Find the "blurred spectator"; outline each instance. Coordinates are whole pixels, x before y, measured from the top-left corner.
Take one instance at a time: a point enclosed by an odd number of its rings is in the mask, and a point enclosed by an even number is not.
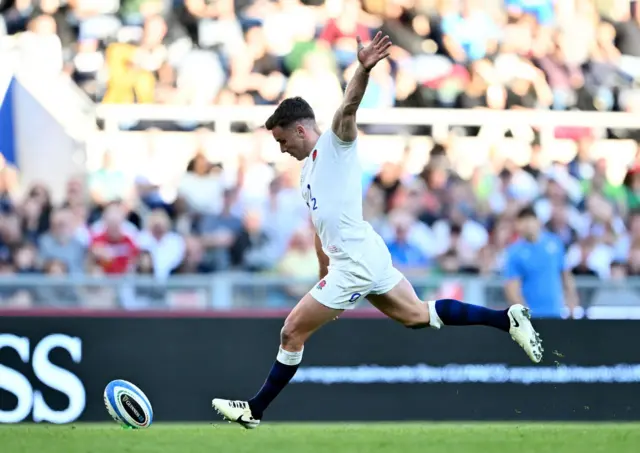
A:
[[[602,195],[596,194],[592,194],[586,198],[586,212],[581,215],[581,227],[577,230],[581,237],[593,236],[603,243],[612,246],[624,232],[625,228],[623,220],[615,214],[614,208]]]
[[[364,23],[360,22],[361,8],[359,0],[343,0],[341,3],[341,10],[337,17],[329,19],[320,33],[319,40],[327,43],[333,51],[336,59],[341,67],[347,67],[356,60],[356,37],[360,37],[363,43],[369,41],[371,37],[369,29]]]
[[[123,200],[129,197],[132,189],[130,180],[128,181],[123,171],[121,171],[114,161],[112,153],[108,150],[103,156],[102,167],[98,170],[89,175],[88,185],[93,203],[99,207],[103,207],[110,202]]]
[[[550,218],[545,227],[551,232],[558,236],[566,248],[578,240],[578,231],[569,224],[568,211],[564,206],[557,206],[552,208]]]
[[[231,261],[233,266],[243,270],[255,272],[270,270],[275,264],[278,257],[277,250],[274,250],[274,243],[272,238],[266,231],[262,216],[258,210],[248,210],[243,219],[243,228],[231,247]]]
[[[67,181],[64,200],[62,204],[66,207],[73,209],[79,206],[87,206],[89,202],[89,196],[86,190],[85,179],[78,177],[72,177]]]
[[[81,233],[74,224],[73,213],[67,209],[60,209],[53,212],[51,216],[50,230],[41,237],[39,241],[39,252],[41,259],[46,261],[55,260],[64,263],[70,274],[79,274],[84,272],[87,248],[82,239]]]
[[[443,31],[445,48],[449,56],[456,62],[464,63],[481,59],[494,53],[500,38],[500,29],[490,16],[482,8],[482,4],[477,0],[461,0],[462,6],[460,11],[450,13],[443,18],[441,26]]]
[[[417,246],[409,240],[409,233],[415,221],[408,213],[396,211],[390,215],[390,220],[391,226],[394,230],[393,238],[387,243],[394,265],[403,272],[408,275],[415,274],[428,268],[431,263],[430,258],[424,250]]]
[[[167,165],[163,161],[162,157],[158,151],[160,141],[162,140],[162,132],[156,128],[147,130],[148,145],[147,152],[137,170],[134,180],[137,196],[145,207],[149,209],[163,208],[173,217],[175,215],[172,197],[175,195],[175,189],[169,185],[166,177],[167,171]]]
[[[615,259],[618,261],[625,262],[629,256],[632,244],[640,243],[640,211],[632,211],[629,216],[626,224],[626,228],[624,233],[620,235],[615,245]]]
[[[371,185],[366,191],[363,202],[363,218],[372,225],[375,230],[380,233],[385,227],[385,211],[386,207],[384,191],[375,185]]]
[[[199,237],[191,236],[185,237],[185,253],[183,261],[178,268],[174,269],[173,273],[178,274],[195,274],[210,273],[216,270],[222,270],[213,267],[210,262],[206,259],[205,250],[202,243],[203,241]]]
[[[22,288],[11,285],[12,286],[3,286],[0,290],[0,307],[5,308],[23,309],[32,307],[34,303],[34,299],[33,292],[25,288]],[[0,261],[0,279],[5,279],[10,278],[15,275],[15,270],[11,262],[7,261]]]
[[[164,302],[166,290],[162,287],[157,285],[137,284],[135,292],[135,305],[143,307],[151,307],[160,303]],[[135,270],[136,275],[157,276],[157,272],[152,253],[148,251],[141,251],[138,257]]]
[[[4,217],[1,225],[0,226],[0,257],[3,259],[10,259],[13,250],[20,246],[23,240],[21,228],[21,218],[16,214],[12,214]]]
[[[330,111],[336,109],[340,104],[342,100],[342,89],[340,80],[336,74],[333,62],[327,52],[320,50],[313,50],[304,54],[300,67],[292,71],[287,88],[284,94],[285,97],[304,96],[306,100],[318,110],[321,111],[325,110]],[[355,68],[350,71],[346,70],[349,77]]]
[[[385,222],[382,226],[380,233],[386,243],[390,248],[392,244],[397,247],[398,259],[402,262],[413,263],[417,262],[424,266],[428,265],[428,259],[434,258],[437,253],[437,247],[432,230],[425,224],[414,217],[410,214],[398,208],[390,212]],[[392,253],[392,260],[395,254]]]
[[[265,130],[260,130],[255,132],[252,138],[253,142],[253,148],[248,152],[238,154],[239,166],[237,174],[237,198],[232,212],[237,215],[240,213],[249,209],[256,209],[263,210],[268,204],[268,200],[271,193],[270,187],[277,174],[273,166],[264,157],[262,144],[265,137]]]
[[[591,301],[591,307],[604,308],[613,306],[618,307],[622,305],[629,306],[636,306],[640,305],[640,295],[633,289],[628,286],[627,278],[629,273],[626,264],[622,262],[616,261],[611,263],[610,273],[611,277],[610,282],[597,290]]]
[[[284,57],[288,56],[290,61],[285,63],[289,73],[293,72],[299,65],[299,57],[310,49],[316,48],[313,42],[318,20],[316,12],[305,6],[300,0],[278,0],[272,9],[262,18],[265,35],[271,51],[276,57]]]
[[[442,219],[435,222],[433,226],[434,237],[436,244],[436,253],[439,255],[455,247],[458,253],[465,255],[468,259],[473,260],[472,256],[488,243],[488,234],[486,230],[482,225],[471,218],[472,212],[472,206],[467,202],[461,200],[458,202],[454,202],[448,206],[448,216],[447,220]]]
[[[106,69],[109,75],[105,93],[102,102],[112,104],[149,103],[154,102],[155,90],[155,80],[152,73],[136,66],[135,61],[136,46],[126,43],[111,43],[107,48],[105,54]]]
[[[216,1],[200,0],[185,0],[186,9],[190,16],[190,20],[194,20],[197,25],[198,45],[203,48],[219,48],[226,57],[244,51],[242,31],[239,23],[236,18],[233,0],[220,0]]]
[[[593,236],[589,236],[571,245],[567,251],[566,260],[566,265],[574,275],[586,275],[597,276],[604,279],[609,277],[610,270],[613,259],[613,249]]]
[[[100,283],[98,284],[89,284],[79,289],[79,297],[83,305],[91,309],[111,309],[116,308],[116,293],[113,287],[107,286]],[[86,271],[86,275],[90,278],[102,278],[105,274],[103,268],[94,260],[88,260]]]
[[[166,212],[160,209],[156,209],[150,213],[146,220],[146,228],[141,233],[138,238],[138,245],[141,250],[149,253],[152,259],[152,265],[153,275],[158,279],[165,279],[170,275],[172,271],[178,267],[184,258],[185,250],[185,243],[183,238],[177,233],[171,231],[171,221]]]
[[[269,197],[263,210],[265,230],[273,242],[273,253],[281,256],[285,251],[295,231],[305,226],[308,221],[308,209],[306,205],[300,202],[300,194],[298,185],[299,177],[299,172],[290,167],[274,178],[269,187]]]
[[[137,257],[139,253],[139,248],[132,238],[126,232],[124,220],[124,213],[121,207],[116,204],[111,204],[104,211],[102,220],[104,227],[92,236],[90,244],[90,250],[91,256],[102,268],[106,274],[125,274],[134,270]]]
[[[627,267],[629,276],[640,276],[640,242],[633,242],[630,247],[627,259]]]
[[[18,247],[17,247],[13,254],[14,260],[14,267],[17,274],[35,274],[39,272],[37,258],[38,260],[38,250],[31,244],[24,244]]]
[[[589,137],[585,137],[576,141],[577,151],[573,160],[569,163],[568,167],[570,175],[586,184],[594,177],[595,171],[592,153],[593,138]]]
[[[616,47],[620,50],[621,55],[619,63],[621,69],[633,78],[637,78],[640,74],[640,5],[637,1],[631,2],[625,2],[619,1],[614,3],[612,18],[615,22],[616,35],[615,40]]]
[[[304,281],[304,283],[287,285],[286,290],[289,295],[297,299],[303,296],[308,290],[309,286],[308,281],[316,281],[319,271],[319,266],[314,243],[315,231],[307,226],[296,231],[293,235],[287,250],[277,266],[277,271],[282,275],[291,279]]]
[[[247,43],[246,59],[242,59],[245,67],[244,73],[234,73],[234,78],[231,86],[242,91],[246,91],[254,97],[256,104],[273,104],[277,102],[286,87],[286,78],[282,72],[279,60],[269,51],[264,33],[264,29],[260,26],[254,25],[247,30],[245,36]],[[239,54],[236,58],[243,58]]]
[[[206,265],[212,269],[219,271],[228,269],[231,265],[230,247],[233,245],[243,228],[241,219],[235,216],[231,213],[231,209],[235,196],[235,191],[227,190],[224,195],[223,210],[218,214],[206,214],[199,217],[194,226],[194,231],[200,238],[199,240],[200,246],[204,248],[204,255],[203,260]]]
[[[477,261],[479,273],[483,275],[501,275],[505,268],[506,256],[506,249],[513,239],[515,234],[512,222],[506,218],[497,219],[490,231],[488,244],[480,250]]]
[[[628,210],[635,210],[640,208],[640,165],[636,165],[627,171],[624,181],[625,196],[626,206]]]
[[[36,17],[40,15],[46,15],[50,16],[54,19],[56,27],[56,33],[59,38],[65,54],[65,60],[68,59],[68,51],[77,37],[72,25],[68,18],[70,6],[67,4],[63,4],[62,0],[39,0],[39,2],[34,2],[35,6],[32,13],[32,17]]]
[[[16,178],[14,173],[10,167],[6,167],[1,169],[0,170],[0,214],[6,214],[12,212],[15,208],[12,195],[16,188]],[[4,160],[4,158],[0,156],[0,162]]]
[[[90,226],[87,230],[80,228],[80,236],[84,232],[95,235],[103,233],[106,228],[105,211],[110,209],[118,212],[124,219],[120,226],[124,234],[135,240],[139,232],[139,226],[141,223],[140,217],[137,212],[131,210],[131,205],[118,201],[114,201],[107,204],[104,208],[96,209],[92,212],[88,219]],[[76,207],[74,210],[74,218],[78,221],[82,218],[86,218],[86,213]]]
[[[54,281],[50,286],[39,287],[36,291],[36,299],[39,304],[45,306],[55,306],[64,307],[75,306],[78,302],[78,296],[74,287],[64,282],[60,285],[56,285]],[[43,271],[45,275],[51,279],[59,279],[69,274],[68,270],[64,262],[57,260],[52,260],[44,262]]]
[[[183,205],[183,210],[190,213],[203,214],[217,214],[221,212],[223,204],[223,193],[228,184],[224,171],[221,165],[212,165],[203,153],[197,153],[189,163],[186,172],[183,176],[178,185],[178,199],[180,204]]]
[[[32,243],[37,243],[39,238],[49,227],[49,218],[51,207],[46,201],[44,206],[37,198],[32,196],[25,201],[20,210],[20,213],[22,217],[22,229],[26,240]]]
[[[385,212],[389,212],[393,207],[393,203],[398,191],[402,186],[402,182],[400,179],[402,175],[402,166],[393,162],[385,162],[380,170],[373,180],[371,185],[381,190],[384,195],[384,206]]]
[[[32,19],[28,22],[27,31],[21,34],[19,38],[19,45],[21,50],[22,64],[31,71],[43,74],[55,75],[60,73],[63,68],[63,60],[62,45],[60,39],[56,34],[56,23],[53,17],[49,15],[41,15]]]
[[[103,88],[100,84],[99,80],[102,76],[102,72],[105,62],[105,57],[100,50],[100,42],[96,39],[83,39],[78,42],[77,48],[77,52],[73,57],[70,67],[71,75],[73,79],[93,100],[97,101],[103,97]]]
[[[545,26],[551,26],[555,19],[554,0],[505,0],[505,4],[509,17],[516,20],[526,15],[532,15],[538,23]]]
[[[115,37],[117,31],[121,24],[115,15],[119,6],[119,0],[69,0],[69,5],[72,7],[70,12],[73,18],[78,25],[79,33],[80,38],[91,38],[106,39],[110,37]]]
[[[561,183],[554,179],[549,179],[546,184],[546,189],[543,196],[538,199],[534,204],[535,211],[540,221],[546,224],[551,218],[553,210],[566,210],[567,223],[573,228],[577,229],[582,227],[581,216],[579,210],[572,204],[567,192]]]

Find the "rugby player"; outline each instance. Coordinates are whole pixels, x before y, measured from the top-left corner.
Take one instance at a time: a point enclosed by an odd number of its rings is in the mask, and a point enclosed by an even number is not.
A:
[[[366,47],[358,38],[358,67],[346,90],[342,104],[335,113],[330,130],[323,132],[318,128],[313,110],[307,102],[299,97],[285,99],[265,123],[282,150],[303,163],[301,174],[301,189],[316,231],[316,247],[321,269],[320,281],[303,297],[287,317],[280,334],[280,347],[275,361],[263,386],[255,396],[247,401],[216,399],[212,400],[212,407],[226,419],[249,429],[258,427],[267,408],[294,376],[303,356],[305,343],[313,333],[346,310],[353,309],[361,298],[367,298],[370,303],[387,316],[412,329],[430,327],[484,325],[509,333],[513,340],[522,347],[531,360],[536,363],[541,362],[543,350],[540,338],[531,323],[529,310],[519,303],[504,310],[493,310],[451,299],[421,301],[410,283],[392,264],[391,256],[383,240],[363,218],[362,173],[358,158],[356,113],[367,86],[370,71],[380,61],[389,56],[391,42],[388,36],[378,33]]]

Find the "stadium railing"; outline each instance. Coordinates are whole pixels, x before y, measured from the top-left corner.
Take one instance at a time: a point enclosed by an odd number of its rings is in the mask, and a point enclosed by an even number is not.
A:
[[[0,278],[0,310],[9,309],[29,310],[38,309],[55,310],[60,309],[155,310],[250,311],[259,310],[279,313],[286,312],[304,295],[316,279],[299,279],[274,275],[233,272],[223,272],[209,275],[194,275],[174,276],[161,282],[150,276],[94,277],[82,276],[54,277],[35,275],[22,275]],[[577,281],[581,304],[586,315],[593,318],[609,318],[640,319],[640,279],[630,279],[618,282],[601,280],[588,277],[579,277]],[[474,303],[498,308],[506,306],[501,279],[452,275],[440,276],[418,276],[409,278],[422,299],[452,297],[470,300]],[[369,307],[365,300],[358,305],[361,314],[368,316]]]

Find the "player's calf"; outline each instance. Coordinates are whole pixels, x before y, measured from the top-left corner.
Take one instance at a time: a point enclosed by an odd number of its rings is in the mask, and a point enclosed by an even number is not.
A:
[[[402,324],[404,326],[410,329],[421,329],[426,328],[430,326],[430,316],[428,308],[426,304],[417,304],[409,310],[405,311],[402,316],[399,320]]]
[[[280,340],[281,348],[287,351],[295,352],[296,351],[302,351],[304,344],[310,335],[306,332],[300,331],[295,324],[285,322],[285,324],[281,330],[280,336]]]
[[[441,299],[427,302],[430,314],[430,325],[435,328],[438,329],[444,325],[455,326],[480,325],[488,326],[496,328],[505,332],[509,332],[510,326],[510,322],[507,310],[494,310],[481,306],[466,303],[453,299]]]
[[[295,374],[302,360],[303,352],[303,345],[310,336],[323,325],[330,321],[340,314],[342,310],[331,309],[322,305],[308,293],[292,311],[287,318],[281,332],[281,344],[275,361],[263,385],[259,391],[253,398],[246,402],[217,399],[213,401],[213,407],[227,419],[238,423],[247,428],[253,428],[257,426],[265,411],[272,402],[288,384]]]

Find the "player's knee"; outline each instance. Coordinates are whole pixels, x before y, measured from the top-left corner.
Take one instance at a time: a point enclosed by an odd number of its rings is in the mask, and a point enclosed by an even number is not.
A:
[[[401,323],[406,327],[412,329],[420,329],[425,328],[429,326],[429,314],[428,309],[422,306],[419,306],[415,309],[407,312],[406,316],[402,318]]]
[[[288,351],[293,352],[301,350],[304,344],[305,340],[304,336],[300,330],[296,328],[295,323],[285,323],[281,330],[280,337],[281,345],[284,349]]]

